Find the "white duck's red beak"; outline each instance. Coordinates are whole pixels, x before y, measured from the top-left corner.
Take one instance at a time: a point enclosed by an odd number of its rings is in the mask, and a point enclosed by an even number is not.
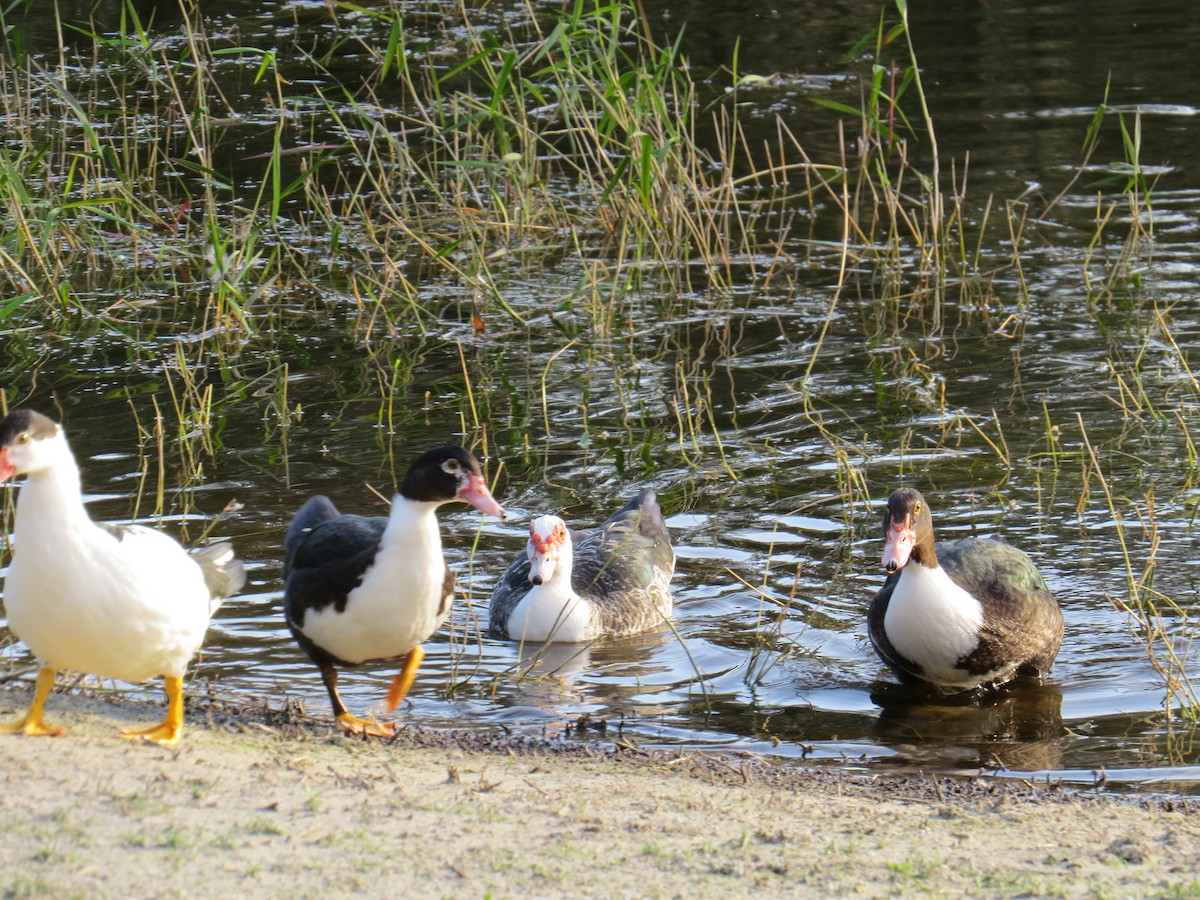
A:
[[[16,469],[8,462],[7,453],[7,447],[0,449],[0,483],[7,481],[15,475]]]

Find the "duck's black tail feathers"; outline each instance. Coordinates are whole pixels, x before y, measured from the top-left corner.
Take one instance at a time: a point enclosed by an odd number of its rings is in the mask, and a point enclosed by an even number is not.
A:
[[[284,578],[289,574],[294,557],[299,547],[306,537],[315,527],[323,522],[339,518],[340,513],[330,499],[323,495],[315,495],[305,502],[292,520],[285,537],[284,547],[285,551]]]

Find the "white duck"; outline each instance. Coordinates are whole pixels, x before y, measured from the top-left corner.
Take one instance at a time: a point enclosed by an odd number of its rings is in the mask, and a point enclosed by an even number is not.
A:
[[[599,637],[629,635],[658,627],[670,616],[673,604],[669,589],[676,559],[654,490],[644,490],[593,531],[571,533],[561,518],[549,514],[533,519],[526,551],[518,556],[496,584],[489,607],[489,632],[493,637],[522,641],[573,643],[590,641]]]
[[[25,409],[13,411],[0,422],[0,483],[20,473],[28,476],[18,495],[14,533],[14,552],[5,581],[4,600],[9,626],[41,662],[32,703],[23,719],[0,732],[61,736],[66,730],[46,724],[42,710],[59,668],[136,683],[162,675],[169,704],[165,722],[141,731],[123,731],[123,735],[169,746],[179,742],[183,720],[182,680],[188,663],[201,645],[211,617],[221,601],[241,588],[246,576],[229,543],[220,543],[189,554],[170,536],[145,526],[94,523],[82,502],[80,472],[61,427],[44,415]]]

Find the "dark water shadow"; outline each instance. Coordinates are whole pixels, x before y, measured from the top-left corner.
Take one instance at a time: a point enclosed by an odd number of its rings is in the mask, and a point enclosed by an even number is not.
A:
[[[925,769],[1003,769],[1028,772],[1044,771],[1061,768],[1065,731],[1062,714],[1063,692],[1057,684],[1021,679],[1004,687],[948,693],[927,686],[880,682],[871,689],[871,700],[881,708],[874,727],[875,738],[896,753],[889,762],[894,765]]]

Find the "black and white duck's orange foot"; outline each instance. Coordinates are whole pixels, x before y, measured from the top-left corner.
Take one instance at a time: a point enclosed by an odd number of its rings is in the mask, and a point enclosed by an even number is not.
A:
[[[348,734],[357,734],[385,738],[392,738],[395,734],[396,724],[371,720],[365,720],[346,712],[336,717],[339,726]]]

